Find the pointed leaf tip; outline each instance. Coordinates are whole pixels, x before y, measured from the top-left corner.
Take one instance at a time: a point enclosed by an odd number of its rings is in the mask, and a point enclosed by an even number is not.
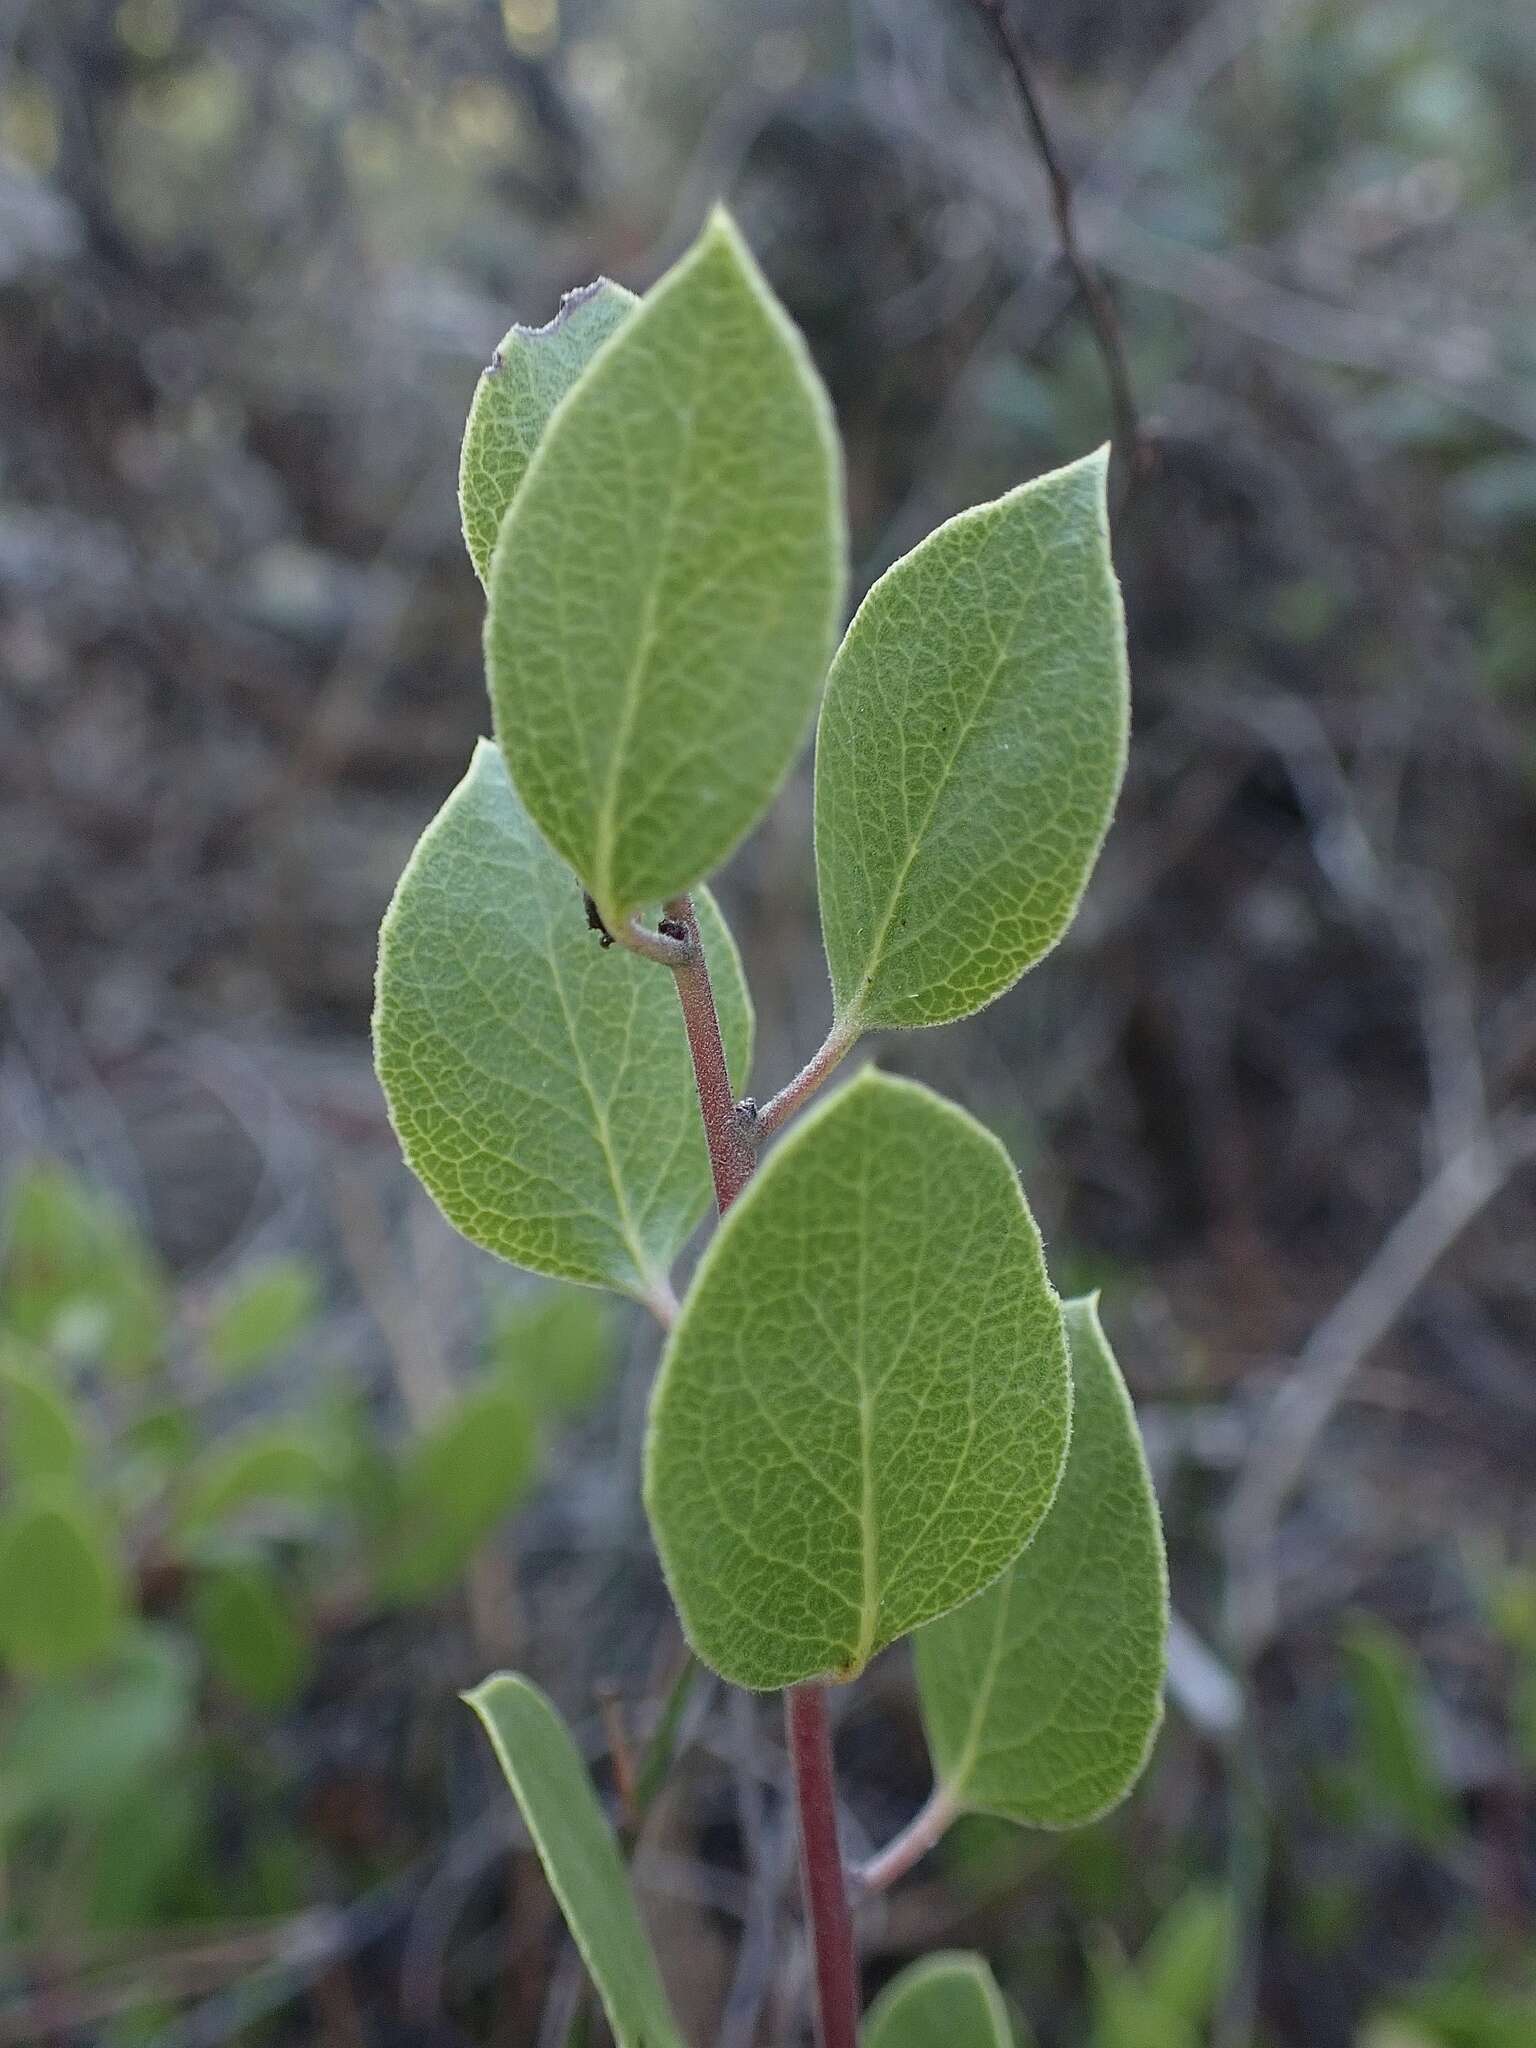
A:
[[[571,1933],[602,1999],[618,2048],[683,2048],[682,2040],[636,1907],[618,1846],[569,1731],[548,1698],[532,1682],[516,1674],[500,1672],[463,1696],[484,1726]]]
[[[691,887],[725,859],[768,805],[801,745],[831,653],[846,580],[841,468],[828,402],[804,346],[727,216],[714,214],[696,242],[625,320],[553,414],[499,535],[489,572],[485,660],[499,739],[522,797],[543,835],[577,872],[610,923]]]
[[[1001,994],[1053,947],[1070,924],[1108,828],[1124,768],[1129,711],[1122,607],[1109,553],[1105,487],[1106,450],[1100,451],[949,520],[885,573],[862,603],[832,665],[818,729],[815,796],[817,865],[825,943],[838,1016],[859,1029],[932,1025],[967,1015]]]

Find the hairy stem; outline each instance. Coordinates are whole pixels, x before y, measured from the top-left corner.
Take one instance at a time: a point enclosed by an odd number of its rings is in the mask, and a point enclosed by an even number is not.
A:
[[[835,1786],[826,1686],[811,1683],[790,1687],[785,1694],[786,1722],[797,1797],[803,1891],[812,1935],[820,2048],[856,2048],[858,2021],[858,1984],[851,1916],[837,1831]]]
[[[857,2048],[859,1986],[846,1881],[836,1827],[835,1787],[825,1686],[807,1683],[786,1691],[786,1721],[799,1820],[804,1899],[815,1964],[817,2027],[820,2048]],[[670,960],[683,1012],[720,1215],[724,1214],[749,1179],[757,1162],[754,1141],[763,1118],[749,1123],[733,1098],[706,959],[691,900],[685,896],[668,901],[660,935],[683,948],[683,957]],[[818,1085],[851,1045],[830,1039],[803,1072],[768,1108],[778,1111],[774,1127]]]
[[[691,899],[684,895],[667,903],[663,934],[683,939],[684,957],[671,962],[686,1029],[718,1207],[722,1215],[742,1190],[755,1165],[755,1154],[731,1088],[708,967]]]
[[[835,1023],[822,1045],[796,1076],[760,1109],[751,1127],[753,1141],[760,1141],[770,1135],[789,1119],[820,1086],[858,1041],[858,1031]]]
[[[854,1887],[861,1892],[875,1892],[884,1890],[901,1878],[937,1844],[956,1817],[956,1810],[949,1796],[942,1787],[936,1787],[928,1800],[912,1821],[881,1850],[853,1872]]]

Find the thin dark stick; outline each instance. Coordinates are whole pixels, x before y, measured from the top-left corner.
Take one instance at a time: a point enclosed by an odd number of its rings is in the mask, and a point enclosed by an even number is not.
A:
[[[786,1721],[798,1803],[802,1879],[814,1955],[820,2048],[857,2048],[858,1992],[852,1924],[836,1822],[836,1799],[826,1687],[812,1683],[789,1688],[785,1695]]]
[[[986,24],[1013,79],[1048,182],[1053,218],[1062,254],[1082,298],[1105,371],[1114,423],[1113,436],[1124,459],[1127,481],[1134,481],[1145,467],[1146,449],[1142,440],[1136,400],[1119,323],[1109,291],[1081,249],[1077,235],[1073,189],[1051,132],[1020,34],[1013,26],[1007,0],[970,0]]]

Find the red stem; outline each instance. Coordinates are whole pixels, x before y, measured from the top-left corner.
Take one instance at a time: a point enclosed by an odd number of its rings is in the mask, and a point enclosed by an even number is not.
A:
[[[785,1694],[786,1722],[798,1804],[802,1882],[814,1953],[820,2048],[856,2048],[858,2024],[858,1979],[848,1895],[837,1831],[835,1786],[826,1687],[815,1682],[790,1687]]]
[[[718,1208],[722,1215],[742,1190],[754,1167],[755,1155],[738,1112],[731,1087],[706,958],[691,900],[684,895],[667,904],[667,922],[685,934],[686,956],[672,965],[691,1053]]]

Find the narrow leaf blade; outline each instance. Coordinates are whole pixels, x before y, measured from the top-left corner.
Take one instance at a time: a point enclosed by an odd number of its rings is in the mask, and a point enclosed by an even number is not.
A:
[[[599,1992],[619,2048],[682,2048],[681,2037],[639,1917],[615,1840],[567,1729],[549,1700],[524,1677],[500,1673],[465,1697],[486,1729],[572,1935]]]
[[[1117,1804],[1142,1772],[1160,1721],[1168,1614],[1166,1568],[1156,1502],[1128,1395],[1089,1298],[1065,1306],[1074,1386],[1072,1441],[1055,1503],[1026,1551],[982,1597],[921,1631],[915,1644],[918,1681],[936,1779],[960,1810],[985,1811],[1044,1829],[1080,1826]]]
[[[505,1259],[540,1272],[655,1300],[674,1258],[708,1207],[711,1183],[683,1025],[670,973],[617,947],[603,950],[586,926],[577,885],[529,820],[495,746],[481,741],[468,774],[420,841],[383,924],[374,1029],[378,1071],[405,1157],[453,1224],[467,1237]],[[735,946],[706,892],[697,905],[733,1082],[744,1085],[751,1047],[751,1007]]]
[[[881,578],[860,607],[832,667],[817,736],[816,839],[822,922],[838,1017],[854,1029],[932,1025],[967,1015],[999,995],[1056,944],[1072,918],[1108,827],[1124,768],[1129,718],[1123,612],[1110,558],[1105,500],[1105,450],[947,521]]]
[[[926,1089],[868,1071],[796,1128],[729,1211],[702,1262],[668,1346],[652,1403],[646,1466],[646,1502],[671,1589],[694,1650],[733,1683],[767,1689],[823,1675],[851,1678],[888,1642],[977,1594],[1015,1558],[1049,1507],[1065,1458],[1070,1394],[1060,1307],[1045,1273],[1040,1241],[1010,1160],[982,1126]]]
[[[502,519],[517,493],[550,414],[603,344],[638,302],[634,294],[604,277],[565,295],[554,318],[542,327],[512,326],[476,384],[460,456],[459,493],[463,533],[476,573],[484,585]]]
[[[724,860],[767,806],[800,747],[831,653],[845,584],[840,468],[827,400],[805,349],[727,217],[717,212],[695,245],[628,318],[555,411],[503,525],[489,570],[485,657],[498,737],[527,808],[550,844],[570,862],[611,921],[689,888]]]
[[[941,1951],[910,1966],[888,1984],[873,2003],[862,2028],[862,2048],[1015,2048],[1015,2037],[998,1987],[988,1964],[977,1954]]]

